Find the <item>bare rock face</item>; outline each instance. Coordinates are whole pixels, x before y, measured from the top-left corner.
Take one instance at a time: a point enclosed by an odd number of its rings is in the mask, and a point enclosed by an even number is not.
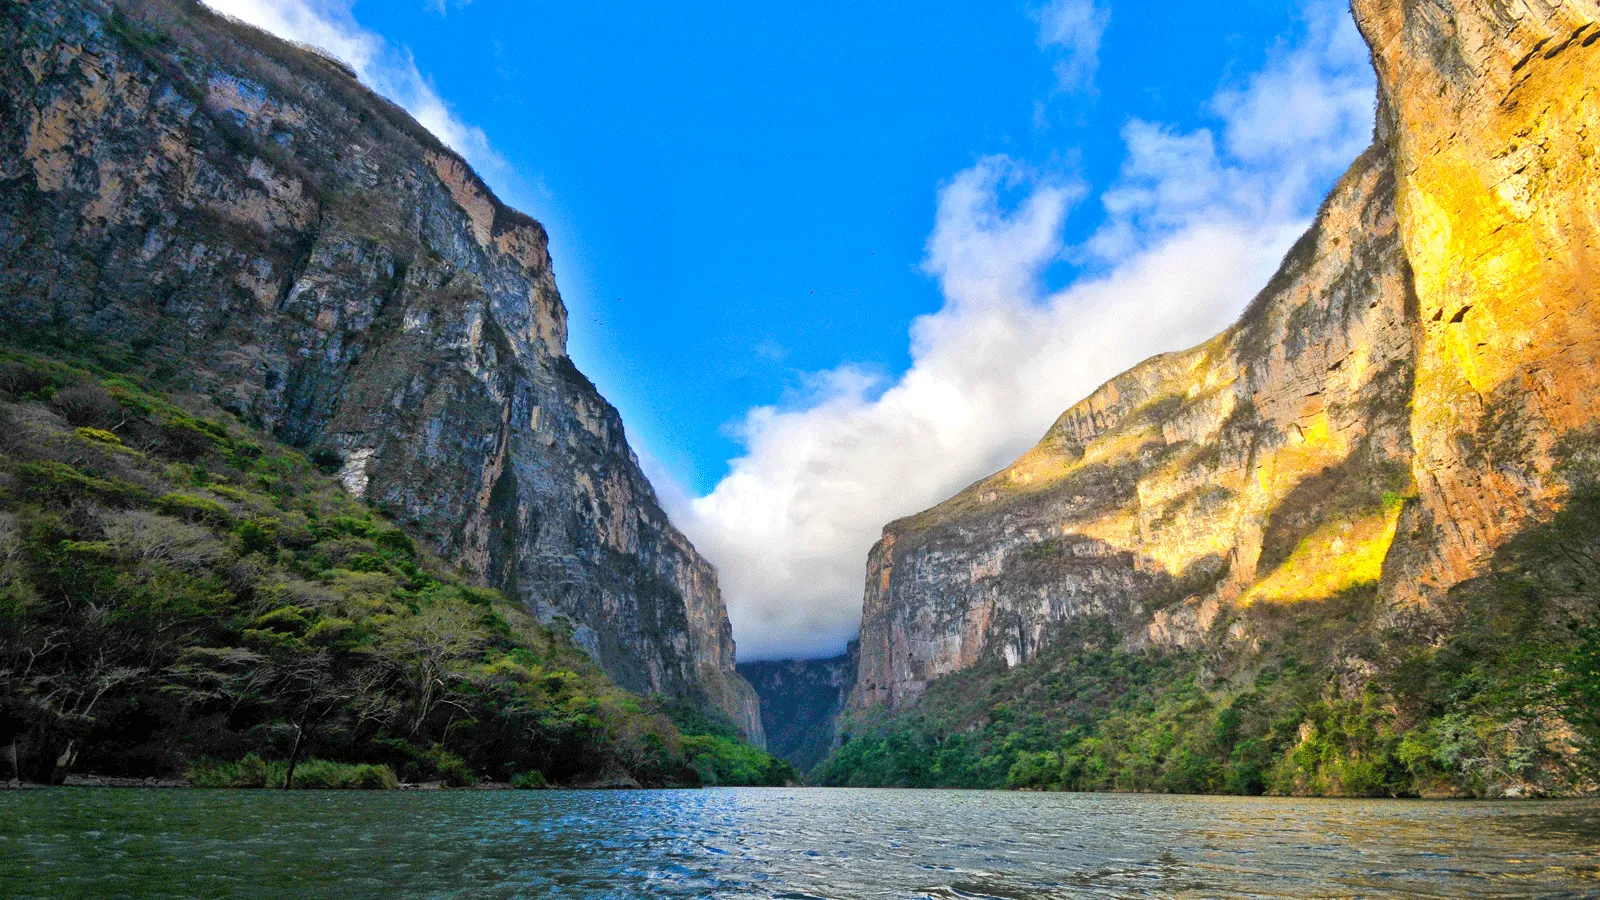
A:
[[[432,550],[520,599],[546,621],[563,616],[616,682],[636,691],[710,701],[760,743],[757,697],[734,669],[734,642],[713,569],[669,522],[629,447],[618,414],[566,357],[566,318],[540,224],[500,203],[466,164],[397,108],[366,90],[338,63],[216,16],[189,0],[0,0],[0,321],[24,337],[100,346],[141,362],[154,373],[336,463],[349,491],[386,510]]]
[[[998,654],[1013,666],[1033,658],[1062,626],[1086,616],[1107,616],[1130,640],[1182,645],[1211,629],[1226,604],[1256,599],[1288,602],[1378,578],[1410,480],[1406,398],[1414,364],[1413,297],[1393,215],[1394,178],[1382,149],[1368,152],[1342,181],[1278,275],[1235,327],[1192,351],[1158,356],[1117,377],[1059,418],[1041,443],[1006,470],[984,479],[933,510],[891,524],[869,558],[857,705],[897,705],[917,698],[930,680]]]
[[[1600,362],[1600,318],[1593,302],[1600,288],[1600,5],[1593,2],[1450,0],[1439,2],[1356,0],[1357,21],[1372,46],[1380,81],[1380,126],[1392,134],[1392,155],[1399,178],[1396,207],[1419,298],[1417,375],[1412,426],[1420,500],[1418,526],[1426,531],[1428,551],[1413,584],[1396,584],[1400,596],[1421,600],[1475,573],[1484,556],[1529,519],[1559,502],[1563,487],[1551,474],[1562,439],[1600,419],[1595,373]]]
[[[1566,444],[1600,423],[1597,232],[1600,228],[1600,27],[1595,3],[1356,0],[1357,19],[1373,48],[1381,85],[1378,139],[1342,179],[1279,272],[1236,325],[1197,349],[1156,357],[1114,379],[1062,416],[1037,446],[1011,466],[925,513],[890,524],[869,558],[855,708],[894,707],[915,700],[931,679],[997,656],[1014,665],[1032,658],[1062,627],[1087,616],[1107,617],[1130,645],[1191,646],[1215,634],[1248,646],[1254,637],[1232,613],[1250,604],[1318,601],[1353,589],[1375,588],[1397,620],[1424,620],[1441,592],[1478,572],[1495,547],[1563,497],[1557,469]]]

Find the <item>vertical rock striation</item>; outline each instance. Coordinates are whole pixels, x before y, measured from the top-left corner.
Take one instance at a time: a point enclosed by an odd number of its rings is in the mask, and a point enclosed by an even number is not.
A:
[[[1481,0],[1436,2],[1356,0],[1353,11],[1372,48],[1380,83],[1380,128],[1389,134],[1398,184],[1396,208],[1419,299],[1417,376],[1412,426],[1420,500],[1417,524],[1428,548],[1412,582],[1395,585],[1400,596],[1423,600],[1475,573],[1489,551],[1562,496],[1560,481],[1551,477],[1562,438],[1600,419],[1594,373],[1600,360],[1600,318],[1594,305],[1600,262],[1600,7],[1593,0],[1488,2]]]
[[[434,551],[520,599],[544,621],[563,616],[616,682],[637,691],[710,702],[761,742],[756,695],[734,670],[734,645],[713,569],[664,515],[627,442],[619,416],[566,356],[566,320],[541,225],[500,203],[470,168],[400,110],[364,89],[341,64],[215,15],[189,0],[0,0],[0,321],[26,338],[100,346],[336,465],[347,490],[389,512]]]
[[[1514,532],[1561,502],[1559,462],[1600,420],[1595,297],[1600,221],[1600,23],[1595,3],[1355,0],[1357,20],[1372,46],[1381,82],[1376,141],[1336,186],[1310,230],[1236,325],[1199,348],[1156,357],[1117,377],[1061,417],[1041,442],[1014,464],[925,513],[890,524],[869,558],[855,708],[893,707],[914,701],[934,678],[996,657],[1013,666],[1034,657],[1060,629],[1087,616],[1109,618],[1129,645],[1192,646],[1214,633],[1248,646],[1254,638],[1232,612],[1251,604],[1322,600],[1354,589],[1376,589],[1396,621],[1426,621],[1442,591],[1478,573],[1490,553]]]

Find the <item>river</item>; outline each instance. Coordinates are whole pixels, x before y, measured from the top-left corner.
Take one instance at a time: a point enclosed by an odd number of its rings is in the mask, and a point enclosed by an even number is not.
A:
[[[1600,897],[1600,802],[1479,803],[803,789],[612,792],[407,792],[363,793],[60,788],[0,793],[0,894],[9,897],[111,897],[832,898],[995,898],[1272,897]]]

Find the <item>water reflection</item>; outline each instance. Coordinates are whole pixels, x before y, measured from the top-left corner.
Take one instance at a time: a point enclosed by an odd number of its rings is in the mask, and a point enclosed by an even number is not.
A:
[[[0,794],[0,895],[29,897],[332,896],[625,898],[1002,898],[1006,900],[1160,897],[1600,897],[1600,803],[1480,804],[893,791],[758,790],[610,793],[475,793],[161,792],[66,789]]]

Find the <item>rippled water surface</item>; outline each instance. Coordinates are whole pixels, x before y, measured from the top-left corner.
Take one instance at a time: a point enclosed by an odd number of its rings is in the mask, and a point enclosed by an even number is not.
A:
[[[11,897],[600,897],[855,898],[1303,897],[1600,897],[1600,803],[1495,804],[798,789],[730,789],[672,792],[398,792],[388,793],[161,791],[70,788],[0,793],[0,895]]]

